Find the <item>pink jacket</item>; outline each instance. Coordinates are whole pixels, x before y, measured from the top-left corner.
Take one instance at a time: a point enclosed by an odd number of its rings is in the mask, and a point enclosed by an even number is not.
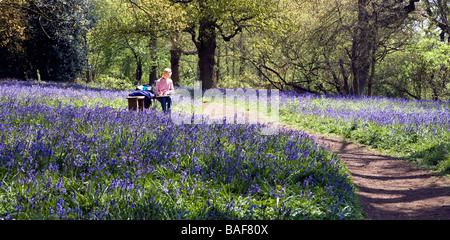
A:
[[[168,79],[160,78],[160,79],[156,81],[156,87],[155,85],[156,94],[159,94],[159,92],[165,93],[168,95],[173,94],[174,92],[174,88],[172,80],[169,77]]]

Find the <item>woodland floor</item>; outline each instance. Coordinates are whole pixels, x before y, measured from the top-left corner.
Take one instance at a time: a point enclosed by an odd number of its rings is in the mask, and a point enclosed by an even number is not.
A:
[[[450,220],[450,179],[442,177],[433,176],[430,172],[414,166],[409,162],[379,153],[374,150],[353,143],[338,137],[323,136],[313,133],[308,133],[315,137],[317,142],[335,152],[345,164],[351,175],[352,180],[358,188],[357,193],[361,201],[362,207],[368,220]],[[263,123],[267,121],[247,111],[237,110],[230,107],[225,107],[223,113],[217,112],[223,107],[212,103],[203,103],[204,113],[212,117],[231,117],[237,114],[245,114],[248,123]],[[280,124],[279,126],[290,127]]]

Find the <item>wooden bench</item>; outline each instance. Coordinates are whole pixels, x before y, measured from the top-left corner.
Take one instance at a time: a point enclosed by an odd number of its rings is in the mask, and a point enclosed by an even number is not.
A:
[[[132,111],[136,111],[138,110],[142,111],[144,110],[145,96],[129,96],[127,97],[128,103],[128,110]]]

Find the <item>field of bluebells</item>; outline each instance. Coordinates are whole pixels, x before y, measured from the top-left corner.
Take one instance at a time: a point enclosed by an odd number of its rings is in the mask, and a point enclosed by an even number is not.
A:
[[[394,99],[379,97],[329,96],[324,96],[308,94],[281,93],[280,119],[285,122],[299,126],[303,129],[318,132],[336,134],[349,138],[363,144],[369,145],[380,150],[396,156],[411,160],[440,174],[450,174],[450,102],[426,101],[399,99]]]
[[[147,111],[141,112],[127,111],[125,98],[129,92],[94,88],[71,84],[3,80],[0,84],[0,219],[360,219],[364,218],[347,171],[336,155],[317,145],[313,139],[303,132],[283,129],[277,135],[261,135],[259,124],[173,124],[173,119],[159,111]],[[175,105],[182,105],[179,98],[174,98]]]

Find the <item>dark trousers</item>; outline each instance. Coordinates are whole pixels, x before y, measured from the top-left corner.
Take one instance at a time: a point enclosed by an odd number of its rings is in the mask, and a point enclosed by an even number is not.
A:
[[[167,97],[162,97],[156,98],[160,101],[162,108],[162,109],[165,113],[168,110],[170,110],[172,105],[172,101],[171,96],[165,96]]]

